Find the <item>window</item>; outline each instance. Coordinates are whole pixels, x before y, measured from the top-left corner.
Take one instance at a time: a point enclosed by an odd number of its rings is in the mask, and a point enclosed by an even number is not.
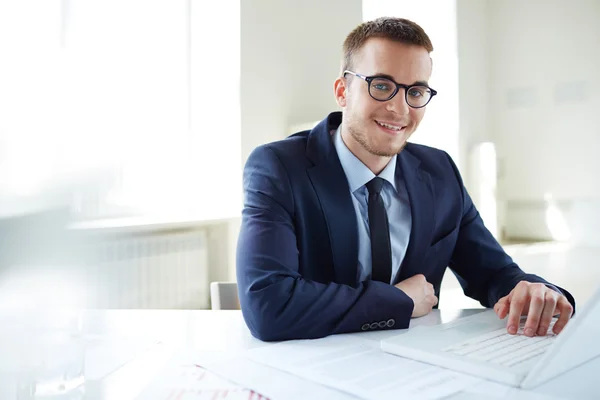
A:
[[[0,3],[0,51],[5,54],[0,71],[0,111],[5,116],[0,122],[0,197],[46,198],[57,192],[71,203],[81,218],[111,217],[136,214],[217,218],[237,213],[241,203],[241,156],[239,83],[240,71],[240,0],[214,1],[208,7],[203,0],[22,0]]]

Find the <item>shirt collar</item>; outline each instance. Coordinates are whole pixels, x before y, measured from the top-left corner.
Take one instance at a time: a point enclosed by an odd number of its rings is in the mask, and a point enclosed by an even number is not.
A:
[[[353,193],[374,178],[375,174],[350,151],[344,142],[341,135],[341,123],[334,134],[334,145],[338,155],[340,162],[348,180],[351,192]],[[383,170],[378,176],[389,182],[396,191],[395,173],[396,165],[396,156],[394,156]]]

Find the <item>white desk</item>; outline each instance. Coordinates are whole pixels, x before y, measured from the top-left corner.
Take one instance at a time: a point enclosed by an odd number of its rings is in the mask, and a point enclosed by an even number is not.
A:
[[[192,349],[196,351],[207,351],[217,358],[221,357],[225,358],[240,354],[248,349],[271,345],[252,338],[239,311],[135,310],[99,310],[84,312],[84,331],[97,337],[109,336],[113,338],[134,338],[139,342],[162,342],[164,345],[155,345],[136,354],[134,359],[106,376],[96,379],[86,379],[85,399],[124,399],[135,398],[145,386],[153,380],[160,379],[156,375],[178,348]],[[537,389],[535,398],[544,398],[589,399],[600,398],[600,359],[596,359]],[[476,313],[483,310],[442,311],[436,310],[427,316],[412,321],[411,326],[438,324]],[[392,330],[350,334],[376,341],[395,334],[399,331]],[[487,396],[475,393],[464,392],[454,396],[453,399],[481,399]],[[13,400],[8,398],[2,400]]]

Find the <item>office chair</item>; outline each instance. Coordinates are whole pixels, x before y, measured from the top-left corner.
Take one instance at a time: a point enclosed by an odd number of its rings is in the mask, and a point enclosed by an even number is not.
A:
[[[211,282],[210,286],[211,308],[213,310],[239,310],[240,308],[236,282]]]

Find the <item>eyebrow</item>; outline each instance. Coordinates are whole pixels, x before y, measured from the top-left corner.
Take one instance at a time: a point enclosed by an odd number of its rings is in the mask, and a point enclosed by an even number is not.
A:
[[[371,76],[375,77],[379,77],[388,79],[394,81],[392,82],[397,82],[392,76],[387,74],[381,73],[377,73]],[[407,85],[409,86],[427,86],[428,88],[428,82],[426,81],[415,81],[414,83],[410,84]]]

